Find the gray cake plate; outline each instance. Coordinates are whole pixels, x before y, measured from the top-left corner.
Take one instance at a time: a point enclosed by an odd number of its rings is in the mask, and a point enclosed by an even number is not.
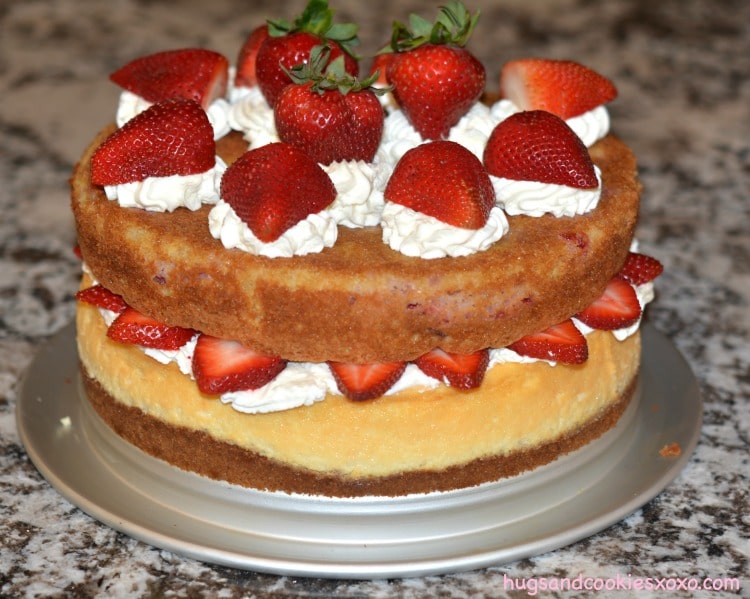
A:
[[[37,469],[62,496],[102,523],[151,545],[206,562],[274,574],[352,579],[388,578],[440,574],[476,569],[536,555],[568,545],[613,525],[659,494],[682,470],[699,439],[702,417],[702,399],[691,369],[670,341],[648,324],[643,329],[643,361],[638,393],[617,426],[592,444],[535,471],[509,479],[458,491],[393,498],[339,499],[255,491],[215,481],[177,469],[138,450],[112,433],[84,400],[79,378],[74,326],[70,325],[55,336],[38,354],[24,378],[16,410],[16,420],[22,442]],[[673,458],[660,455],[661,448],[677,442],[682,452]]]

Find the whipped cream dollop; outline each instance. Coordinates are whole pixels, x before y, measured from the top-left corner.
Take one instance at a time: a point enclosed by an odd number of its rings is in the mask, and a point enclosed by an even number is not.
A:
[[[211,103],[205,111],[214,132],[214,139],[217,140],[230,132],[232,128],[230,125],[229,116],[231,109],[231,104],[226,98],[218,98]],[[151,106],[152,103],[139,96],[128,91],[123,91],[120,95],[115,119],[118,127],[121,127],[128,121]]]
[[[214,167],[202,173],[187,175],[172,175],[164,177],[148,177],[144,180],[111,186],[104,186],[104,192],[109,200],[117,201],[120,206],[128,208],[133,207],[156,212],[171,212],[178,208],[183,207],[193,211],[199,209],[202,204],[216,204],[219,200],[221,179],[227,167],[223,160],[216,156]]]
[[[573,188],[568,186],[532,181],[516,180],[493,176],[489,176],[496,194],[496,201],[505,211],[509,215],[524,215],[536,217],[549,213],[557,217],[584,214],[596,208],[601,197],[602,183],[600,169],[594,164],[598,187],[590,189]]]
[[[338,224],[352,228],[375,226],[379,224],[385,202],[383,194],[388,175],[384,176],[382,166],[361,161],[343,161],[321,166],[333,183],[337,193],[336,200],[326,209]]]
[[[228,122],[232,129],[243,133],[243,138],[248,142],[251,149],[280,141],[276,130],[273,109],[269,106],[262,93],[259,86],[252,87],[231,87],[228,93],[230,108],[228,115]]]
[[[337,238],[338,231],[336,222],[332,215],[326,210],[308,216],[285,231],[279,238],[269,243],[264,242],[257,238],[248,225],[237,215],[232,206],[222,199],[209,211],[209,231],[214,238],[219,239],[226,249],[236,248],[249,253],[273,258],[299,256],[320,251],[324,248],[333,246]]]
[[[496,207],[492,208],[488,220],[481,229],[472,229],[456,227],[431,216],[416,211],[402,205],[387,201],[382,214],[383,241],[396,251],[408,256],[426,259],[466,256],[487,249],[507,232],[509,227],[508,221],[503,211]]]

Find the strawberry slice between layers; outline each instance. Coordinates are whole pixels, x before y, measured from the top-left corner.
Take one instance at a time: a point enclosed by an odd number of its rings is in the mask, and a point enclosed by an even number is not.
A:
[[[483,154],[483,161],[490,175],[508,179],[560,185],[582,189],[596,189],[599,184],[591,157],[585,145],[563,119],[549,112],[536,110],[515,113],[497,125],[490,135]]]
[[[222,54],[210,50],[197,48],[188,48],[159,52],[135,59],[111,74],[110,78],[114,83],[149,102],[154,103],[173,98],[192,99],[205,109],[216,99],[224,97],[227,91],[228,69],[228,61]]]
[[[85,303],[119,314],[125,311],[128,305],[120,295],[116,294],[99,284],[89,287],[78,291],[75,295],[76,299]]]
[[[568,319],[543,331],[525,336],[506,347],[520,355],[538,359],[568,364],[580,364],[588,360],[588,346],[585,338],[572,321]]]
[[[501,72],[501,95],[509,99],[522,110],[544,110],[555,114],[563,119],[568,119],[582,114],[614,99],[617,95],[617,90],[610,80],[589,68],[573,61],[536,58],[524,58],[506,62]]]
[[[145,315],[130,306],[123,310],[107,329],[107,337],[122,343],[137,345],[150,349],[171,350],[178,350],[196,334],[194,330],[176,326],[171,326]]]
[[[650,282],[659,276],[663,271],[663,265],[656,259],[650,256],[644,254],[633,252],[629,252],[624,265],[616,276],[634,285],[641,285]]]
[[[641,307],[635,290],[631,284],[615,276],[609,283],[601,296],[585,309],[573,317],[594,329],[603,330],[614,330],[631,326],[637,323],[642,313]]]
[[[216,149],[212,127],[204,110],[194,100],[170,99],[153,105],[133,118],[111,134],[94,152],[91,163],[91,179],[93,184],[100,186],[109,186],[141,181],[149,177],[164,177],[172,175],[188,175],[206,172],[214,166]]]
[[[197,340],[193,355],[192,363],[193,373],[199,390],[203,393],[211,395],[220,395],[225,393],[258,389],[271,381],[286,368],[287,361],[277,356],[262,354],[244,346],[238,342],[201,334]]]
[[[360,364],[336,362],[329,362],[329,367],[339,390],[347,398],[356,401],[364,401],[382,396],[398,381],[407,366],[407,362],[395,362]]]
[[[468,354],[460,354],[448,352],[437,348],[417,358],[414,362],[425,374],[447,384],[452,387],[466,390],[479,387],[483,381],[489,361],[489,350],[485,349]]]

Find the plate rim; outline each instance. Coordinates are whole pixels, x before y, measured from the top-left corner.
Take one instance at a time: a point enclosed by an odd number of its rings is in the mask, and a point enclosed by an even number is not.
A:
[[[33,419],[34,402],[44,401],[41,395],[56,395],[57,401],[75,410],[80,399],[74,323],[70,323],[47,341],[37,353],[22,378],[16,408],[16,423],[20,439],[32,462],[42,475],[59,494],[86,513],[107,526],[150,545],[201,561],[219,565],[280,575],[346,579],[369,579],[446,574],[492,566],[558,549],[592,535],[618,522],[658,495],[676,478],[687,463],[699,440],[702,425],[703,403],[698,384],[688,364],[672,343],[648,322],[642,327],[643,351],[640,380],[641,396],[628,427],[644,427],[646,419],[652,416],[648,402],[658,396],[666,411],[680,400],[679,420],[670,422],[679,429],[674,436],[681,449],[680,456],[659,462],[663,467],[632,483],[634,488],[611,509],[576,525],[532,533],[522,542],[503,543],[500,538],[492,545],[471,550],[449,551],[426,558],[387,560],[378,558],[349,561],[332,556],[310,559],[272,555],[252,543],[242,550],[205,542],[197,542],[179,528],[169,525],[144,525],[139,520],[138,508],[102,506],[92,496],[92,490],[79,480],[71,480],[71,474],[56,466],[50,454],[50,444],[42,441],[60,435],[72,457],[95,458],[94,466],[111,476],[115,469],[97,451],[81,454],[90,449],[90,440],[77,417],[70,420],[67,431],[56,430],[61,424],[52,418]],[[594,490],[586,489],[574,500],[590,502],[595,495]],[[631,458],[634,451],[630,442],[627,455],[608,456],[618,462]],[[673,371],[671,377],[657,377],[654,371],[659,368]],[[158,495],[154,497],[143,496],[146,503],[152,502],[155,510],[161,499]],[[663,394],[671,384],[677,384],[678,398],[672,393]],[[649,449],[658,451],[660,442],[653,435]],[[502,499],[490,499],[491,507],[502,508]],[[62,361],[56,352],[74,348]],[[54,360],[59,368],[50,376],[49,362]],[[188,476],[197,476],[177,469],[164,463],[164,467]],[[40,383],[39,371],[44,371],[47,383]],[[208,481],[209,485],[232,486],[218,481]],[[252,491],[260,497],[272,495],[259,491]],[[492,532],[501,533],[505,527],[500,526]],[[146,460],[160,461],[144,454]],[[258,511],[257,504],[248,507]],[[627,434],[639,434],[628,429]],[[554,469],[555,462],[546,468]]]

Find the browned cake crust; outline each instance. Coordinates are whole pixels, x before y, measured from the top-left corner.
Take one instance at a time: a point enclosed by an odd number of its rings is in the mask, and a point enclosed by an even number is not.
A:
[[[601,414],[574,433],[563,436],[552,442],[507,456],[491,456],[438,471],[416,470],[389,476],[348,479],[336,474],[327,474],[294,467],[232,444],[217,440],[206,432],[170,425],[135,408],[118,402],[94,379],[90,377],[82,365],[82,380],[89,401],[102,419],[120,436],[149,454],[178,467],[210,478],[257,489],[337,497],[376,496],[396,496],[459,489],[516,475],[548,463],[593,441],[615,425],[633,397],[638,379],[632,380],[621,397]]]
[[[90,154],[112,130],[112,126],[95,138],[75,169],[72,181],[72,201],[81,252],[94,277],[137,309],[170,324],[193,328],[221,338],[235,339],[256,350],[294,360],[365,362],[413,359],[435,347],[466,353],[487,347],[503,347],[529,333],[540,331],[571,316],[595,300],[624,262],[636,224],[640,192],[634,156],[622,142],[610,135],[589,149],[595,163],[602,169],[603,195],[596,210],[576,218],[509,216],[510,232],[488,250],[467,257],[427,260],[405,257],[382,242],[380,228],[350,229],[341,226],[335,246],[307,256],[271,259],[225,248],[208,233],[207,206],[193,213],[182,208],[168,214],[121,208],[90,183]],[[230,153],[242,151],[235,135]]]

